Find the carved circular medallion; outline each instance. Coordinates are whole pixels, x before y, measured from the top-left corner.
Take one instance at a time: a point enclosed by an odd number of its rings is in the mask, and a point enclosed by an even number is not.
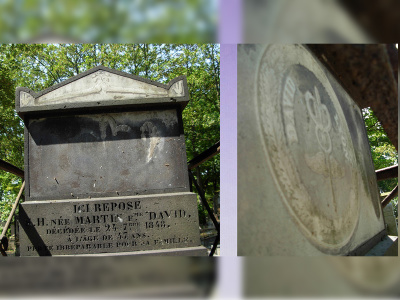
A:
[[[264,139],[269,165],[286,207],[304,235],[321,251],[331,254],[339,253],[350,241],[358,223],[359,212],[358,189],[358,175],[354,148],[342,109],[334,91],[323,71],[310,53],[303,46],[283,45],[270,45],[262,56],[258,70],[257,89],[257,102],[259,122]]]

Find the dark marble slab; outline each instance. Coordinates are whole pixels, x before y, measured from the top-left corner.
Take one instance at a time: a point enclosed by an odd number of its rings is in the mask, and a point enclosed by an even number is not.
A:
[[[34,118],[29,120],[27,137],[28,141],[28,150],[26,154],[28,159],[27,200],[66,199],[75,199],[84,197],[119,196],[168,192],[185,192],[189,190],[188,182],[185,142],[178,111],[174,109],[167,110],[156,110],[74,115],[40,118]]]

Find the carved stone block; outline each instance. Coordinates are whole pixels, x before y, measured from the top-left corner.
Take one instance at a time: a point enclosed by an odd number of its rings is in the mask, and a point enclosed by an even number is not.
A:
[[[133,195],[166,192],[188,191],[187,165],[185,145],[179,113],[176,109],[164,110],[138,111],[112,113],[92,114],[39,118],[33,118],[29,119],[28,154],[28,184],[27,188],[28,200],[65,199],[71,199],[104,196]]]
[[[189,192],[189,184],[185,143],[181,113],[189,100],[186,78],[182,76],[176,78],[166,85],[100,66],[37,93],[25,88],[18,88],[16,92],[16,110],[25,122],[25,201],[20,207],[21,238],[21,255],[31,256],[40,255],[52,255],[131,254],[144,253],[148,255],[207,255],[206,249],[200,246],[200,239],[196,195]]]
[[[53,255],[71,255],[97,253],[112,253],[196,247],[200,245],[196,196],[191,193],[164,194],[130,197],[121,197],[74,200],[42,201],[31,201],[23,204],[20,211],[21,237],[20,250],[22,256]]]
[[[312,54],[308,49],[300,45],[238,45],[238,254],[243,255],[315,255],[326,254],[347,255],[375,236],[384,233],[383,220],[375,175],[361,111],[335,79]]]

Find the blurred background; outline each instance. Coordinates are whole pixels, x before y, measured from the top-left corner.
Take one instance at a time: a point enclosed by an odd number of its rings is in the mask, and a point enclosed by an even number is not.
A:
[[[398,297],[400,293],[400,262],[398,258],[390,257],[293,257],[256,258],[244,258],[243,275],[244,288],[243,293],[248,297],[319,297],[364,297],[369,296]]]
[[[128,42],[155,43],[159,42],[170,43],[194,43],[216,41],[217,13],[217,1],[211,0],[176,0],[172,1],[154,0],[121,0],[117,1],[101,0],[90,0],[86,1],[72,0],[65,1],[37,0],[0,0],[0,41],[4,43],[27,42],[32,43],[81,43],[94,42],[115,43]]]
[[[102,43],[198,43],[223,41],[227,43],[295,43],[360,43],[377,42],[392,43],[397,41],[399,36],[400,3],[395,0],[324,0],[320,1],[308,0],[297,1],[291,0],[172,0],[120,0],[116,1],[102,0],[81,1],[77,0],[61,1],[39,0],[0,0],[0,42],[5,43],[27,42],[32,43]]]
[[[1,278],[0,283],[0,298],[8,299],[12,296],[27,298],[34,297],[60,297],[73,298],[77,297],[124,298],[144,297],[157,298],[166,297],[205,298],[215,294],[216,262],[213,258],[205,257],[149,257],[115,256],[113,257],[43,257],[33,258],[3,257],[0,261]]]
[[[393,0],[374,1],[346,0],[324,0],[320,1],[306,0],[299,1],[287,0],[250,0],[242,2],[243,16],[243,42],[248,43],[370,43],[375,42],[392,43],[397,41],[399,36],[399,28],[397,24],[400,18],[400,2]]]

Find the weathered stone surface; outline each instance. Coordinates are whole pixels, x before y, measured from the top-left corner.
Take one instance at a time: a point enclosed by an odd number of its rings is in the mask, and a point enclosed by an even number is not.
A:
[[[16,109],[19,114],[23,115],[28,112],[34,112],[60,110],[67,110],[81,108],[110,106],[152,104],[179,103],[183,108],[189,99],[186,77],[181,76],[174,79],[167,85],[115,70],[102,66],[98,66],[40,92],[37,93],[27,88],[18,88],[16,92]]]
[[[344,90],[305,47],[297,45],[239,45],[238,50],[238,243],[238,255],[294,255],[347,254],[384,229],[375,175],[361,112]]]
[[[179,113],[176,109],[165,110],[137,111],[128,112],[93,114],[39,118],[30,118],[29,123],[29,134],[27,179],[27,200],[66,199],[72,199],[88,197],[128,195],[168,192],[188,191],[188,177],[186,168],[187,162],[185,144]]]
[[[51,255],[87,255],[98,254],[111,256],[117,253],[121,255],[207,255],[207,250],[200,245],[200,238],[196,194],[190,193],[185,144],[181,112],[189,100],[186,76],[176,77],[167,85],[99,66],[38,93],[25,88],[18,88],[16,92],[16,110],[25,122],[25,202],[19,206],[21,228],[20,243],[22,256]]]
[[[35,201],[23,203],[20,207],[21,241],[20,250],[22,256],[51,255],[68,255],[98,253],[108,253],[195,247],[200,246],[196,197],[194,193],[172,193],[146,196],[104,198],[77,200]]]

